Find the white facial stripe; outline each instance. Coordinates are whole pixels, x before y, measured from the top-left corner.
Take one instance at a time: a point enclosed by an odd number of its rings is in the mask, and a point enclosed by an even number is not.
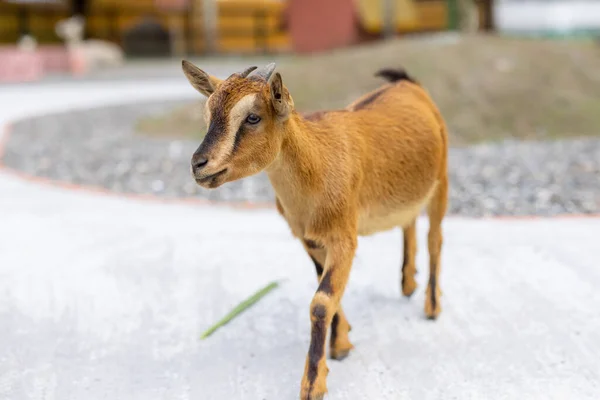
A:
[[[231,110],[229,114],[228,129],[234,130],[234,135],[238,129],[240,125],[246,118],[254,106],[256,99],[257,94],[250,94],[245,96],[237,102]]]
[[[212,150],[212,159],[211,164],[220,165],[227,160],[233,151],[237,131],[246,118],[254,106],[258,94],[249,94],[240,99],[230,110],[224,131],[219,133],[218,146]],[[206,120],[209,125],[212,117],[210,110],[209,100],[206,103]]]
[[[206,101],[205,105],[204,116],[207,127],[207,130],[210,123],[210,122],[212,118],[210,106],[208,101]]]
[[[226,135],[222,140],[224,150],[220,152],[218,158],[221,160],[228,156],[232,153],[234,146],[236,134],[241,124],[243,123],[247,116],[253,108],[256,100],[257,94],[249,94],[240,99],[231,109],[228,117]]]

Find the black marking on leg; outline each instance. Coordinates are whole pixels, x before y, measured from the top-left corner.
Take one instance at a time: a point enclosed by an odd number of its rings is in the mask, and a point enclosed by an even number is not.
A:
[[[339,319],[339,317],[337,313],[336,313],[333,318],[331,323],[330,344],[333,347],[337,338]]]
[[[311,340],[308,355],[308,365],[307,378],[312,387],[312,385],[316,379],[318,371],[318,364],[324,355],[324,346],[326,334],[326,324],[325,326],[327,311],[326,306],[318,304],[312,308],[312,315],[315,319],[312,324],[311,333]]]
[[[324,305],[318,304],[313,307],[312,312],[312,316],[316,318],[318,320],[325,320],[327,313],[326,307]]]
[[[322,277],[320,281],[320,283],[318,287],[318,291],[323,293],[329,296],[332,294],[331,279],[331,270],[328,270]]]
[[[437,279],[435,275],[435,268],[430,272],[432,272],[432,276],[430,278],[429,282],[430,296],[430,300],[432,308],[432,313],[435,313],[435,311],[437,304],[436,293]]]
[[[409,250],[408,252],[409,246],[408,239],[406,234],[404,234],[403,245],[403,265],[402,263],[403,271],[408,264]]]
[[[323,268],[321,264],[312,256],[310,256],[315,266],[316,271],[319,279],[320,279],[323,273]]]
[[[408,253],[409,255],[408,248],[408,239],[406,234],[404,234],[403,254],[402,273],[402,278],[401,283],[403,288],[404,288],[405,282],[406,276],[405,278],[406,272],[406,268],[408,264]]]

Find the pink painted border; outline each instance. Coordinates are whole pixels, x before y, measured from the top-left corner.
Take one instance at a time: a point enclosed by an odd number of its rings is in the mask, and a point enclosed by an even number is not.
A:
[[[0,66],[0,82],[8,83],[29,82],[37,81],[45,77],[48,73],[61,72],[68,72],[77,73],[76,67],[72,56],[64,45],[39,45],[34,51],[30,52],[20,50],[16,45],[0,45],[0,58],[7,58],[7,63],[4,67]],[[25,66],[25,69],[14,65],[15,60]]]
[[[233,201],[214,201],[203,199],[190,199],[176,198],[170,199],[147,194],[117,193],[104,188],[90,185],[79,185],[58,181],[48,178],[36,176],[20,171],[8,167],[1,162],[6,144],[12,131],[12,125],[9,123],[4,126],[0,133],[0,171],[27,181],[42,185],[61,188],[62,189],[116,198],[124,198],[132,200],[160,204],[196,205],[203,206],[223,206],[238,209],[276,209],[275,203],[260,202],[256,203]],[[503,216],[469,217],[450,214],[446,217],[473,220],[533,220],[556,219],[593,219],[600,218],[600,213],[596,214],[564,214],[556,216],[539,216],[535,215],[521,216]]]

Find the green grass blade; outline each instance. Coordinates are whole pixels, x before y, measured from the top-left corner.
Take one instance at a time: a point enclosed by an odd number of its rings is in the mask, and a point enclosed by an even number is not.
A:
[[[218,329],[223,326],[229,322],[238,315],[250,307],[271,291],[276,288],[280,284],[276,281],[270,283],[258,291],[250,297],[238,305],[224,317],[222,319],[212,326],[201,335],[201,340],[205,339],[213,333]]]

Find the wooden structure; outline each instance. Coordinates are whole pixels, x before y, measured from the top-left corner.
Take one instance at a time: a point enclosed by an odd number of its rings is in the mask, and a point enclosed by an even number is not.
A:
[[[359,42],[364,37],[381,37],[386,25],[382,6],[386,0],[215,0],[217,9],[215,52],[220,53],[269,53],[293,50],[300,52],[322,51]],[[75,13],[86,15],[86,37],[110,40],[121,45],[144,41],[144,33],[148,39],[171,43],[166,51],[157,51],[153,54],[190,55],[204,54],[207,49],[204,33],[203,18],[200,0],[55,0],[55,4],[45,1],[16,4],[5,0],[0,0],[0,46],[8,44],[14,45],[23,33],[31,33],[41,45],[61,43],[53,29],[56,22]],[[453,13],[452,0],[393,0],[395,7],[394,23],[396,33],[431,31],[441,31],[453,28]],[[492,0],[478,0],[482,29],[490,29],[492,25]],[[131,54],[142,54],[133,50]]]
[[[108,40],[121,44],[126,33],[142,21],[158,22],[173,38],[173,53],[202,54],[205,49],[202,26],[201,12],[192,9],[192,2],[185,0],[138,0],[134,1],[114,0],[66,0],[55,3],[28,3],[16,4],[0,0],[0,44],[15,44],[22,33],[30,33],[41,43],[60,43],[54,31],[55,23],[75,13],[86,15],[86,37],[90,37]],[[242,53],[273,52],[285,51],[289,49],[289,38],[287,32],[281,28],[286,3],[275,0],[217,0],[217,11],[218,15],[216,51]]]
[[[453,0],[392,0],[395,6],[394,11],[395,27],[397,33],[440,31],[456,28],[453,13]],[[364,31],[370,34],[380,34],[384,27],[383,14],[385,0],[355,0],[357,4],[357,10],[358,22]],[[485,30],[491,29],[493,25],[492,10],[492,0],[476,0],[480,17],[480,29]]]
[[[289,6],[287,12],[293,51],[305,53],[324,51],[356,43],[362,40],[383,37],[391,20],[391,31],[397,34],[433,31],[442,31],[456,28],[456,17],[453,12],[452,0],[288,0]],[[480,29],[492,29],[492,0],[477,0],[480,17]],[[385,6],[392,2],[393,15],[389,16]]]
[[[289,0],[288,23],[294,51],[302,53],[320,51],[341,47],[355,43],[358,38],[354,0]]]

